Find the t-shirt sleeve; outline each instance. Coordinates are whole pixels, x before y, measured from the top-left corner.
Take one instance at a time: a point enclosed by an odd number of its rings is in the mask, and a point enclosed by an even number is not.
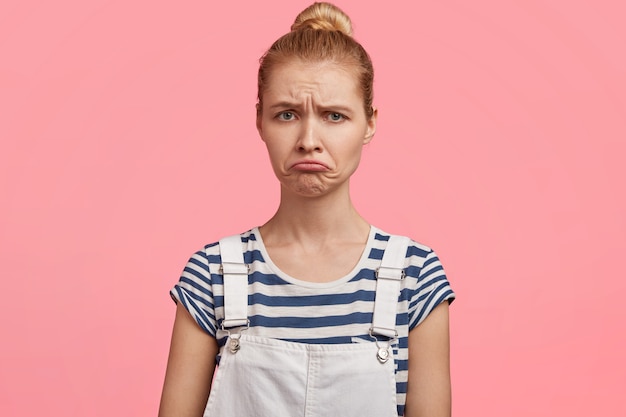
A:
[[[177,303],[181,303],[201,328],[209,334],[214,337],[216,336],[216,324],[214,298],[212,282],[209,266],[208,257],[204,251],[198,251],[190,258],[185,267],[178,282],[170,292],[172,299]]]
[[[432,249],[428,249],[423,264],[420,269],[417,281],[417,286],[411,295],[409,302],[409,330],[411,330],[421,323],[436,306],[445,301],[452,302],[455,298],[455,294],[451,288],[442,265],[437,255]]]

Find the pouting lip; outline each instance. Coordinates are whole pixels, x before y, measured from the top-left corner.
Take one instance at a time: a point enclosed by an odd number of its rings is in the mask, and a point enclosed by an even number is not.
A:
[[[330,169],[328,165],[323,162],[317,160],[311,159],[303,159],[295,162],[291,165],[291,169],[295,168],[300,165],[307,166],[312,166],[316,165],[322,167],[327,170]]]

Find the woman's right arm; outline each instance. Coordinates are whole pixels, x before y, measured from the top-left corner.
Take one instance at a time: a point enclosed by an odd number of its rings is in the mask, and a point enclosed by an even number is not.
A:
[[[217,340],[201,329],[186,310],[179,301],[177,307],[165,379],[159,411],[159,417],[202,417],[208,398],[215,366],[215,359],[218,352]]]

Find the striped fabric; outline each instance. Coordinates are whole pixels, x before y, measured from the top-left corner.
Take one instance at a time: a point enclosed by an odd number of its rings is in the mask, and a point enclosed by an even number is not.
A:
[[[241,235],[245,245],[244,260],[250,265],[248,311],[250,327],[246,334],[274,338],[294,342],[324,344],[355,343],[372,340],[368,333],[372,320],[376,283],[375,270],[379,266],[389,235],[372,226],[369,238],[361,258],[353,270],[343,278],[329,283],[314,283],[298,280],[285,274],[276,267],[269,258],[257,227]],[[403,282],[398,304],[398,312],[396,322],[398,337],[393,346],[396,371],[398,414],[403,416],[406,393],[408,372],[408,332],[421,323],[436,306],[445,300],[452,301],[455,297],[436,254],[430,248],[415,242],[408,248],[405,266],[406,277]],[[193,255],[187,264],[178,283],[170,292],[176,302],[181,302],[202,329],[217,339],[221,348],[225,343],[227,334],[219,330],[223,319],[223,277],[219,274],[220,260],[218,243],[213,243]]]

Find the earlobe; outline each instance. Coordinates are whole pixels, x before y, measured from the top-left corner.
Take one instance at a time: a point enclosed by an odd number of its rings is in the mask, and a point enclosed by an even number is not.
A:
[[[374,107],[372,115],[367,122],[367,127],[366,134],[364,140],[364,144],[368,143],[372,140],[374,135],[376,131],[376,126],[378,113],[378,109]]]

